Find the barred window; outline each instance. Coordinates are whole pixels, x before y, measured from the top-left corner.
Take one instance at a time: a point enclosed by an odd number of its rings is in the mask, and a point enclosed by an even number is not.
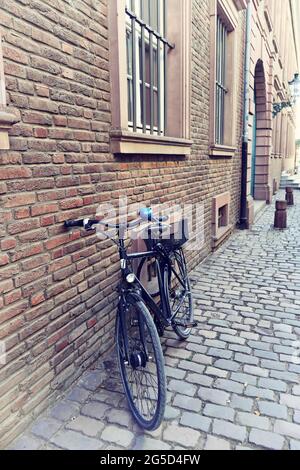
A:
[[[167,73],[167,57],[168,49],[173,47],[165,38],[166,0],[126,0],[126,35],[127,57],[127,77],[128,111],[129,128],[136,132],[158,135],[164,135],[166,124],[166,95]]]
[[[217,49],[216,60],[216,108],[215,115],[216,119],[215,124],[216,144],[224,144],[224,135],[225,103],[225,96],[227,92],[226,83],[226,65],[227,43],[228,31],[222,19],[218,15],[217,19],[216,40]]]

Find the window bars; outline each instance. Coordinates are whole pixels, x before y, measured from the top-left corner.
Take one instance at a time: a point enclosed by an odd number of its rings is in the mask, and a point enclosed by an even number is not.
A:
[[[226,27],[219,16],[217,18],[217,24],[216,41],[217,45],[216,64],[216,102],[215,119],[216,144],[224,144],[224,131],[225,109],[225,96],[227,92],[226,83],[226,60],[227,38],[228,32]]]
[[[166,29],[165,0],[132,0],[126,2],[126,25],[127,61],[128,107],[128,113],[129,127],[135,132],[140,132],[158,135],[164,135],[166,127],[167,67],[167,55],[169,50],[175,47],[164,38]]]

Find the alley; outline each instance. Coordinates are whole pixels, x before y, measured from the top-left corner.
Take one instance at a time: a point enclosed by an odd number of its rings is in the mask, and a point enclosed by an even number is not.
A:
[[[281,449],[300,449],[300,199],[299,191],[295,196],[297,205],[288,211],[289,228],[285,231],[273,231],[274,203],[262,213],[250,231],[236,232],[224,246],[199,266],[192,275],[197,320],[200,324],[187,343],[179,343],[170,332],[164,344],[168,382],[168,406],[162,427],[154,433],[142,433],[133,422],[127,409],[114,358],[101,358],[93,369],[86,372],[76,385],[69,391],[21,437],[10,446],[15,449],[246,449],[254,448]],[[282,198],[282,192],[276,198]]]

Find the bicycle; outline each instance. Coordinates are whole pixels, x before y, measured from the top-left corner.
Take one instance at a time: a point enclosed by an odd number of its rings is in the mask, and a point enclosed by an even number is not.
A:
[[[193,327],[198,326],[194,319],[192,297],[184,253],[182,247],[187,240],[182,224],[182,235],[179,240],[173,234],[165,240],[163,234],[169,226],[165,224],[169,217],[154,217],[150,209],[144,209],[140,211],[140,217],[135,221],[124,224],[114,224],[101,220],[90,219],[65,221],[65,228],[82,227],[87,231],[93,230],[99,225],[116,230],[117,240],[107,235],[118,247],[119,251],[121,267],[121,280],[118,287],[119,295],[115,332],[118,363],[125,392],[131,412],[139,425],[150,432],[159,427],[163,419],[166,403],[166,381],[163,354],[159,337],[163,335],[165,328],[172,327],[180,340],[186,340],[189,336]],[[124,234],[126,230],[134,228],[145,222],[151,225],[147,228],[146,241],[147,251],[138,253],[128,253],[125,245]],[[158,282],[158,291],[150,294],[140,280],[143,268],[148,259],[154,261]],[[132,265],[133,260],[140,260],[136,275],[133,271]],[[154,300],[159,295],[159,302]]]

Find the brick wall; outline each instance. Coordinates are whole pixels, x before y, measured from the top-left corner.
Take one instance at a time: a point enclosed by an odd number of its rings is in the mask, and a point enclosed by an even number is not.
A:
[[[8,363],[0,368],[0,442],[3,447],[20,432],[97,358],[112,346],[116,298],[114,290],[118,277],[118,255],[110,243],[79,232],[65,233],[61,224],[67,219],[94,215],[99,203],[114,200],[121,194],[127,195],[130,202],[203,202],[205,206],[205,244],[201,251],[189,257],[191,268],[211,251],[211,218],[212,196],[229,189],[232,195],[231,223],[235,223],[238,215],[240,164],[239,154],[231,161],[211,161],[208,155],[209,94],[209,0],[193,0],[192,123],[193,152],[189,159],[156,157],[116,158],[109,153],[110,99],[107,17],[107,0],[1,0],[0,30],[4,39],[3,48],[8,105],[20,119],[10,133],[11,151],[0,153],[1,224],[0,229],[0,340],[5,339],[8,352]]]

